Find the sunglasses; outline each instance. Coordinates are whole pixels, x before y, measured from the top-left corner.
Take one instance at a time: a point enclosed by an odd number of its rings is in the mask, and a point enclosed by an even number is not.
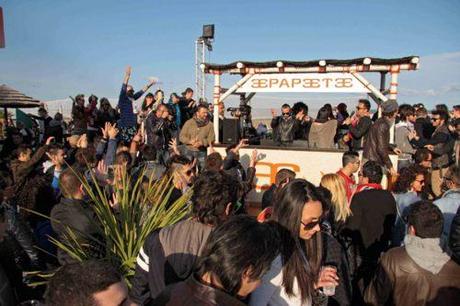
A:
[[[292,114],[288,112],[289,113],[282,113],[283,116],[289,116]]]
[[[356,109],[359,110],[363,109],[367,109],[368,108],[362,107],[357,106]]]
[[[300,221],[304,228],[304,230],[311,230],[321,223],[321,219],[318,220],[313,222],[307,223],[307,224],[302,221]]]
[[[440,120],[440,118],[431,118],[431,121],[436,121]]]

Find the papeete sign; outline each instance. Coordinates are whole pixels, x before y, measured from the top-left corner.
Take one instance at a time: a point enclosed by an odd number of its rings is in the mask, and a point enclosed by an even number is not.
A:
[[[367,88],[350,73],[280,73],[276,74],[255,74],[236,91],[241,93],[245,92],[337,92],[360,93],[366,93],[371,92]]]

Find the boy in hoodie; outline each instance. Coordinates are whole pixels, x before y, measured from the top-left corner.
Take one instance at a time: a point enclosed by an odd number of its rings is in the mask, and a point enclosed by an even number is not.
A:
[[[365,294],[366,305],[387,305],[391,300],[391,304],[408,306],[413,305],[455,305],[460,299],[460,266],[453,261],[441,248],[440,241],[444,223],[443,216],[438,207],[429,201],[420,201],[411,205],[408,217],[408,232],[404,240],[405,246],[392,249],[382,256],[379,267]]]

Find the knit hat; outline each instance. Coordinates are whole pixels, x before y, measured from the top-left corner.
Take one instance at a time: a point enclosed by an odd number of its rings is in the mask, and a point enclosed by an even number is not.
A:
[[[394,100],[387,100],[381,104],[382,112],[385,113],[390,113],[398,110],[398,103]]]

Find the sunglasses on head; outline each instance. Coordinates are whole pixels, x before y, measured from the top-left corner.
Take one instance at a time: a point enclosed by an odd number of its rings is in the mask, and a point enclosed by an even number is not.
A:
[[[300,221],[304,228],[304,230],[311,230],[315,227],[321,223],[321,219],[317,219],[319,220],[313,222],[307,223],[307,224],[302,221]]]

